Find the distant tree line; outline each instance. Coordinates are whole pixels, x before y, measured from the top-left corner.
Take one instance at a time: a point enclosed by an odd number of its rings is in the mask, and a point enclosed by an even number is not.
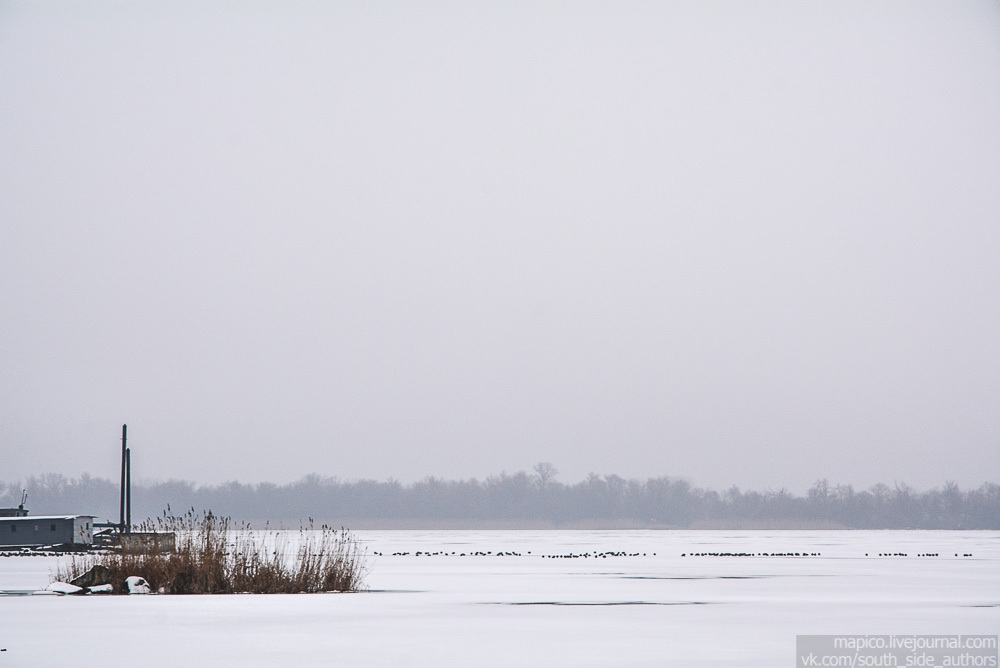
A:
[[[819,479],[803,497],[784,490],[744,491],[734,486],[722,492],[694,487],[683,479],[663,477],[640,480],[593,474],[572,485],[554,480],[558,472],[548,463],[535,465],[533,472],[501,473],[482,480],[445,480],[434,476],[408,485],[396,481],[346,480],[310,475],[288,485],[227,483],[201,486],[181,481],[133,483],[133,521],[161,515],[169,505],[174,511],[210,509],[238,520],[275,521],[412,520],[413,527],[430,520],[464,520],[471,526],[497,523],[556,526],[597,522],[686,528],[739,526],[838,527],[862,529],[1000,529],[1000,485],[989,483],[964,491],[952,482],[921,493],[900,482],[890,487],[881,483],[863,491]],[[118,518],[119,489],[117,482],[85,475],[78,478],[49,474],[0,485],[0,506],[17,506],[22,489],[27,489],[31,514],[86,513],[114,521]]]

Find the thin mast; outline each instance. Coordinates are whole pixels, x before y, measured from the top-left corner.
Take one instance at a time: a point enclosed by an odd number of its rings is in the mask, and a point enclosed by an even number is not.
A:
[[[127,432],[127,424],[122,424],[122,440],[121,478],[120,501],[120,517],[119,528],[121,532],[125,532],[125,516],[126,494],[126,480],[127,454],[126,450]]]

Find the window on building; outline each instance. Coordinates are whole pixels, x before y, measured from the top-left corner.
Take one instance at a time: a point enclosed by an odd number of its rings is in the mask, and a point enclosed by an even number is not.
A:
[[[17,527],[16,524],[11,524],[10,527],[10,529],[12,533],[17,531]]]
[[[53,532],[57,531],[56,524],[54,523],[50,525],[50,530]]]

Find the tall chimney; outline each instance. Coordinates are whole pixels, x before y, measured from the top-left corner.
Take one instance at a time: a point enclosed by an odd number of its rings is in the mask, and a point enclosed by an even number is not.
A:
[[[131,451],[128,447],[126,450],[126,502],[125,507],[126,511],[125,520],[125,529],[126,533],[131,533],[131,476],[130,455]]]
[[[127,424],[122,424],[122,449],[121,472],[120,507],[120,517],[119,528],[121,532],[125,532],[125,510],[126,488],[126,480],[127,454],[126,450],[127,430]]]

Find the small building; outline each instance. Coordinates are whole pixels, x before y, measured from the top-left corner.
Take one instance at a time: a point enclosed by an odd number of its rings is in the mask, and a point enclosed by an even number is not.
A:
[[[27,515],[28,511],[23,508],[23,506],[20,506],[16,508],[0,508],[0,517],[22,517]]]
[[[0,548],[21,547],[32,547],[69,544],[78,545],[93,545],[94,522],[95,516],[85,515],[59,515],[57,516],[34,516],[0,517]]]

